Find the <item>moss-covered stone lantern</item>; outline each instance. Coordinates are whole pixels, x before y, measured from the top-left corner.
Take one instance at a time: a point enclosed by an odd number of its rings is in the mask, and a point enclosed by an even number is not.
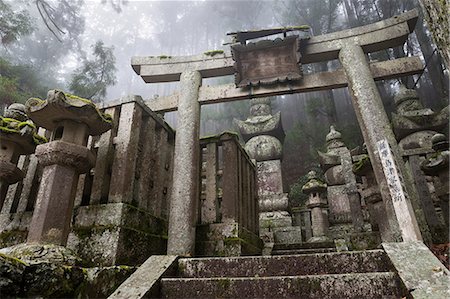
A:
[[[67,94],[58,90],[49,90],[46,100],[31,98],[26,102],[26,111],[29,117],[38,125],[52,131],[51,142],[36,147],[36,156],[43,167],[43,172],[36,204],[27,239],[27,243],[49,243],[65,246],[70,229],[70,225],[75,194],[79,175],[87,172],[94,166],[95,158],[94,154],[86,147],[89,135],[99,135],[111,129],[111,117],[100,112],[94,103],[88,100]]]

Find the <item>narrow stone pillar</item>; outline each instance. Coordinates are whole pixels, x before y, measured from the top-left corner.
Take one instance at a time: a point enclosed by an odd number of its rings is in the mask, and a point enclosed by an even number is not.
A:
[[[329,241],[329,238],[327,236],[329,224],[328,221],[328,215],[326,209],[327,205],[327,201],[324,195],[327,189],[327,185],[319,180],[315,171],[310,171],[308,174],[308,181],[302,188],[303,193],[308,194],[308,199],[306,205],[311,211],[312,237],[307,242],[320,242]]]
[[[57,90],[50,90],[45,101],[38,99],[29,99],[26,104],[27,113],[34,122],[38,125],[52,131],[52,139],[50,143],[39,145],[36,149],[36,156],[43,169],[42,177],[35,207],[29,229],[27,243],[49,243],[59,245],[66,245],[72,218],[72,213],[79,174],[88,172],[95,163],[95,156],[86,146],[89,135],[99,135],[111,128],[111,119],[97,110],[94,104],[87,100],[65,94]]]
[[[368,150],[368,152],[386,209],[389,224],[394,233],[393,240],[382,240],[385,241],[405,241],[422,240],[421,234],[411,202],[409,197],[414,196],[410,190],[411,179],[406,172],[398,147],[394,134],[383,106],[379,92],[372,76],[370,68],[362,48],[354,42],[350,41],[342,45],[339,55],[339,59],[346,73],[350,92],[354,109]],[[388,185],[388,176],[385,173],[380,155],[379,148],[387,146],[392,153],[393,159],[396,163],[395,168],[395,177],[389,178],[397,182],[404,180],[406,190],[395,190]],[[392,194],[400,196],[395,196],[395,202]]]
[[[170,205],[168,244],[167,254],[174,255],[189,256],[193,256],[195,251],[196,207],[198,199],[199,190],[199,156],[200,158],[199,146],[200,106],[198,100],[198,94],[202,79],[201,74],[197,71],[188,71],[181,74],[180,82],[182,93],[179,100],[177,122],[175,145],[173,175],[173,184]]]

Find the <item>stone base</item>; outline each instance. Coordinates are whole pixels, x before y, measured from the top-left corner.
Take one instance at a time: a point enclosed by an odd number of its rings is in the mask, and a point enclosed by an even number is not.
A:
[[[242,227],[237,222],[232,222],[230,223],[219,223],[198,225],[196,231],[196,256],[230,256],[253,255],[260,255],[263,245],[262,241],[258,236]]]
[[[354,233],[350,235],[350,241],[352,249],[353,250],[371,250],[381,248],[381,243],[382,241],[379,232],[362,232],[360,233]]]
[[[329,227],[327,236],[328,235],[330,239],[348,239],[351,234],[360,233],[360,232],[355,231],[353,224],[349,223],[344,223],[346,224],[336,224]],[[369,223],[365,223],[364,226],[364,232],[371,232],[371,226]]]
[[[32,216],[32,212],[23,212],[19,213],[4,213],[0,214],[0,248],[8,247],[22,243],[25,243],[28,233],[28,229],[30,221]]]
[[[306,242],[311,243],[321,243],[328,242],[331,240],[326,236],[320,236],[318,237],[313,237],[311,238]]]
[[[289,244],[293,244],[302,243],[302,238],[301,227],[297,226],[287,226],[289,227],[273,228],[275,244],[276,243]]]
[[[286,211],[275,211],[271,212],[263,212],[259,214],[259,225],[260,229],[268,228],[271,229],[278,227],[292,227],[292,219],[288,212]]]
[[[166,221],[162,220],[132,206],[121,203],[105,204],[79,207],[75,212],[75,223],[70,234],[67,246],[77,252],[87,266],[137,265],[143,263],[150,255],[157,254],[165,254],[167,249],[167,225]]]

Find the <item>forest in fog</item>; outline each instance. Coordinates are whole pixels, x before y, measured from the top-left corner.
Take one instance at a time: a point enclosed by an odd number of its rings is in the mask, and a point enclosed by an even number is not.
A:
[[[286,26],[309,25],[311,35],[319,35],[372,23],[388,18],[419,6],[416,0],[327,0],[219,1],[212,0],[194,1],[69,0],[0,0],[0,109],[14,102],[24,102],[30,97],[45,97],[48,89],[60,89],[98,102],[113,100],[128,94],[139,94],[145,99],[169,94],[177,88],[177,83],[146,84],[133,72],[130,62],[132,56],[174,56],[199,54],[209,50],[228,49],[226,32]],[[298,194],[306,173],[317,166],[317,150],[324,150],[325,138],[332,123],[339,129],[349,149],[362,145],[362,139],[347,89],[334,90],[288,95],[274,98],[272,102],[273,112],[281,111],[286,137],[284,145],[283,174],[285,189],[291,192],[292,204],[298,204]],[[419,55],[427,66],[422,76],[377,82],[388,116],[393,110],[393,96],[401,83],[417,89],[425,106],[437,110],[448,104],[448,72],[444,66],[421,15],[414,32],[406,44],[402,47],[370,54],[369,60],[385,60],[414,55]],[[250,111],[248,101],[203,106],[201,113],[201,135],[205,136],[235,129],[232,123],[233,118],[245,119]],[[304,65],[305,73],[332,70],[340,67],[338,60],[327,63]],[[217,79],[207,79],[202,83],[212,85],[233,82],[233,76]],[[167,113],[164,118],[176,129],[176,113]]]

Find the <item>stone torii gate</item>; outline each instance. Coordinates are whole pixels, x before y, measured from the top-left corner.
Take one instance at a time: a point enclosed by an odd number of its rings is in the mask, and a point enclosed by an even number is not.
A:
[[[380,96],[374,81],[418,74],[424,67],[419,57],[410,57],[380,62],[369,63],[365,54],[402,45],[414,29],[418,15],[418,10],[411,10],[401,15],[372,24],[338,32],[313,37],[304,41],[305,45],[302,51],[301,63],[305,64],[339,59],[343,68],[335,71],[304,75],[302,80],[281,84],[239,88],[232,84],[213,86],[202,86],[202,78],[217,77],[235,74],[234,62],[229,51],[213,55],[204,54],[192,56],[172,57],[132,57],[132,69],[148,83],[180,81],[180,90],[169,97],[157,97],[146,102],[153,111],[159,112],[178,111],[178,125],[176,134],[172,197],[170,206],[168,254],[187,256],[194,255],[196,216],[196,203],[198,199],[200,105],[278,95],[339,88],[348,86],[357,117],[369,154],[386,209],[387,220],[391,231],[382,235],[383,241],[395,241],[422,240],[421,234],[411,201],[415,196],[410,183],[411,178],[406,170]]]

